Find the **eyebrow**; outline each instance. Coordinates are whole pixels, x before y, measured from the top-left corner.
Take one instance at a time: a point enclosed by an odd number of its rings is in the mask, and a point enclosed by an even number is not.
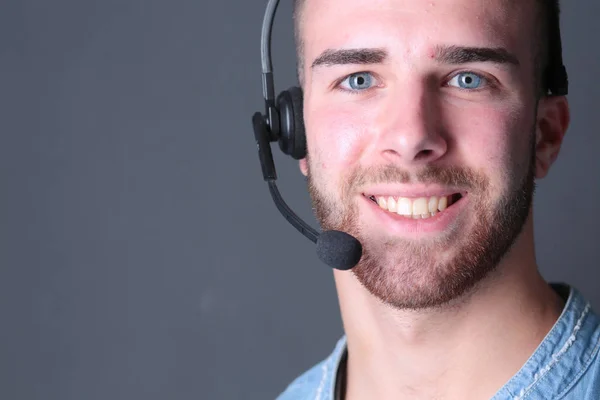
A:
[[[326,66],[350,64],[378,64],[384,62],[388,55],[386,50],[375,48],[361,48],[357,49],[327,49],[316,58],[313,62],[311,68],[314,68],[318,66]]]
[[[435,52],[435,59],[444,64],[463,64],[475,62],[489,62],[497,64],[509,64],[517,66],[520,65],[518,58],[513,54],[503,48],[470,47],[452,46],[437,46]]]
[[[434,58],[439,62],[445,64],[463,64],[477,62],[488,62],[498,64],[508,64],[518,66],[520,65],[518,58],[507,50],[503,48],[469,47],[458,46],[436,46],[434,54]],[[385,49],[377,48],[360,48],[356,49],[327,49],[314,60],[311,67],[340,65],[351,64],[379,64],[384,62],[388,58],[388,53]]]

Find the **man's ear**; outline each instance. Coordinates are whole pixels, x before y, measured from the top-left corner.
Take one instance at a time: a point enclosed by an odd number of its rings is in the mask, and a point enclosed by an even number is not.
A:
[[[566,132],[570,122],[570,114],[568,102],[565,96],[548,97],[541,98],[538,104],[538,110],[536,125],[536,178],[539,179],[546,177],[551,166],[557,158]]]
[[[307,176],[308,174],[308,167],[307,158],[302,158],[304,159],[299,160],[299,166],[301,171],[304,176]]]

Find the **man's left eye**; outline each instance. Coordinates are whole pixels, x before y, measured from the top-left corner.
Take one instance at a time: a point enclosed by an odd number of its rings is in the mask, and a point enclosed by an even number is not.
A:
[[[478,89],[486,84],[486,79],[478,74],[471,72],[462,72],[454,76],[448,83],[448,85],[458,87],[464,89]]]

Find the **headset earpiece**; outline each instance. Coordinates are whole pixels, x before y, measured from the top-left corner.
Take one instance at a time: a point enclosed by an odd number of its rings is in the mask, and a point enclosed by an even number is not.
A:
[[[279,115],[279,146],[284,153],[297,160],[305,158],[306,154],[306,140],[303,113],[303,93],[300,87],[292,87],[278,95],[276,105]]]

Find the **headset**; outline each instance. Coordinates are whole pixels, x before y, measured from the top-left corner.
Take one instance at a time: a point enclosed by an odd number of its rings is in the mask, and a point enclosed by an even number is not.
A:
[[[320,234],[297,216],[287,205],[281,196],[275,183],[277,176],[270,146],[271,142],[278,142],[281,150],[286,154],[297,160],[303,159],[306,155],[306,138],[304,130],[303,107],[303,94],[300,87],[294,86],[280,93],[275,100],[271,55],[271,34],[274,19],[279,0],[269,0],[264,17],[261,34],[261,55],[263,95],[265,103],[265,115],[258,111],[251,117],[264,180],[268,183],[270,192],[277,207],[282,214],[293,226],[315,244]]]
[[[319,233],[302,220],[290,209],[281,196],[275,183],[277,176],[270,145],[277,141],[282,152],[296,160],[302,159],[307,155],[305,130],[303,114],[303,93],[300,87],[294,86],[282,92],[275,98],[275,92],[271,58],[271,36],[273,23],[279,0],[268,0],[261,31],[261,58],[263,94],[265,106],[265,113],[257,112],[252,116],[252,121],[263,177],[268,184],[272,198],[282,215],[301,233],[317,245],[317,252],[322,261],[335,268],[344,270],[352,268],[360,260],[362,249],[357,239],[343,232],[337,231],[328,231]],[[550,22],[550,44],[548,54],[548,66],[544,73],[543,79],[547,96],[563,96],[568,94],[568,75],[562,59],[562,47],[559,20],[555,19]]]

